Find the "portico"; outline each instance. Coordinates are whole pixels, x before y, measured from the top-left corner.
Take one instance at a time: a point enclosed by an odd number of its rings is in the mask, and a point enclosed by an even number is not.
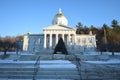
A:
[[[68,27],[60,25],[54,25],[52,26],[51,26],[44,28],[44,48],[47,48],[54,49],[54,48],[58,42],[58,41],[61,36],[67,48],[71,48],[75,43],[76,39],[75,36],[76,38],[76,30],[73,28]]]

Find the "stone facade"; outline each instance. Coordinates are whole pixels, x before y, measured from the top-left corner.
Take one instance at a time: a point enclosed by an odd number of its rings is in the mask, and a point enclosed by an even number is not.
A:
[[[28,34],[27,36],[30,38],[26,38],[26,41],[24,41],[29,44],[25,46],[28,46],[26,48],[28,49],[25,49],[23,48],[24,51],[35,52],[39,52],[41,48],[42,49],[43,49],[44,37],[44,35],[42,34]],[[28,41],[29,42],[27,42],[27,41]]]
[[[87,51],[85,50],[90,51],[95,51],[96,47],[96,40],[95,35],[89,35],[91,34],[87,35],[76,35],[76,47],[82,51]]]

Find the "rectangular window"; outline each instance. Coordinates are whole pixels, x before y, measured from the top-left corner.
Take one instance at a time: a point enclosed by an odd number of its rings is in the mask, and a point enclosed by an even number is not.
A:
[[[94,37],[92,37],[92,43],[94,43]]]
[[[78,44],[80,44],[80,39],[77,40]]]
[[[92,43],[92,38],[88,38],[89,43]]]
[[[82,43],[86,43],[86,38],[83,38],[82,41]]]

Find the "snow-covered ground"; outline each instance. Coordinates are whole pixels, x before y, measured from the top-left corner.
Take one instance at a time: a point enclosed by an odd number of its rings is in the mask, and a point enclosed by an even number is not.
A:
[[[16,52],[8,52],[5,54],[16,54]],[[4,54],[4,52],[0,52],[0,55]]]
[[[83,62],[96,64],[120,64],[120,59],[111,59],[107,61],[83,61]]]
[[[28,53],[26,52],[19,52],[17,53],[21,55],[23,55],[27,54],[28,56]],[[8,52],[5,54],[17,54],[16,52]],[[0,52],[0,55],[4,54],[4,52]],[[30,55],[31,55],[31,54],[30,53]]]
[[[83,61],[88,63],[94,63],[94,64],[110,64],[111,63],[111,64],[117,64],[120,63],[120,60],[119,57],[117,58],[113,56],[114,58],[111,59],[109,56],[107,56],[109,59],[107,61],[98,61],[98,60],[95,60],[94,61],[92,59],[89,59],[87,61]],[[13,61],[17,59],[20,57],[20,55],[23,55],[23,56],[26,55],[27,56],[27,55],[34,55],[34,54],[30,54],[26,52],[22,52],[21,53],[19,52],[19,55],[16,55],[16,52],[7,52],[7,54],[12,54],[8,58],[4,59],[5,60],[7,61],[10,60],[10,61]],[[84,56],[86,55],[88,57],[86,57],[87,58],[91,57],[92,56],[92,57],[96,57],[94,55],[98,55],[99,56],[101,53],[100,52],[85,52],[85,53],[83,53]],[[101,57],[104,58],[104,57],[107,57],[103,55],[110,55],[113,54],[111,52],[104,52],[102,53],[103,56]],[[120,56],[120,52],[119,53],[115,52],[115,55],[117,55]],[[0,55],[3,55],[4,54],[4,52],[0,52]],[[43,56],[41,55],[41,57],[43,57],[43,58],[46,57],[47,55],[45,55]],[[60,55],[59,54],[57,56],[54,56],[54,57],[60,57]],[[77,54],[79,56],[79,54]],[[52,57],[51,55],[50,57]],[[0,60],[2,60],[1,58]],[[89,56],[89,55],[91,55]],[[62,56],[63,56],[63,55]],[[93,56],[92,56],[93,55]],[[30,56],[29,56],[30,57]],[[65,57],[65,56],[64,56]],[[81,57],[82,58],[82,57]],[[60,62],[60,61],[59,61]]]
[[[42,68],[76,68],[76,65],[71,63],[70,61],[66,60],[48,60],[50,61],[46,60],[48,61],[43,60],[39,62],[41,63],[39,64],[43,64],[39,66]]]
[[[7,60],[0,60],[0,63],[12,63],[10,64],[14,63],[16,64],[29,63],[35,63],[37,61],[19,61]]]
[[[83,52],[83,55],[101,55],[101,52]],[[23,55],[32,55],[34,54],[30,54],[26,52],[18,52],[18,54]],[[102,52],[103,55],[112,55],[112,52]],[[7,52],[7,54],[16,54],[16,52]],[[114,52],[115,55],[120,55],[120,52]],[[2,54],[4,54],[4,52],[0,52],[0,56]]]
[[[85,52],[82,54],[87,55],[101,55],[101,52]],[[112,55],[112,52],[102,52],[102,55]],[[114,55],[120,55],[120,52],[114,52]]]
[[[76,68],[76,65],[71,63],[70,61],[67,60],[42,60],[40,61],[40,65],[39,64],[40,68],[69,68],[70,69],[70,68],[74,68],[75,69]],[[12,68],[12,67],[22,67],[23,64],[28,64],[30,63],[34,65],[36,61],[11,61],[11,60],[0,60],[0,65],[2,63],[3,64],[3,63],[8,65],[4,65],[0,67],[9,67],[10,68],[11,67]],[[10,64],[14,64],[14,66],[10,66]],[[27,68],[29,65],[28,66],[23,66],[23,67],[26,67]],[[22,65],[20,66],[21,63]],[[6,66],[9,65],[9,66]],[[19,65],[18,65],[19,64]],[[30,66],[31,66],[31,65]]]

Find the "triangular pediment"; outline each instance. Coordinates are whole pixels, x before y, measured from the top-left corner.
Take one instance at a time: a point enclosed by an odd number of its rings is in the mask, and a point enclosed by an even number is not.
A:
[[[44,30],[75,30],[75,29],[67,26],[61,25],[53,25],[51,26],[45,27]]]

